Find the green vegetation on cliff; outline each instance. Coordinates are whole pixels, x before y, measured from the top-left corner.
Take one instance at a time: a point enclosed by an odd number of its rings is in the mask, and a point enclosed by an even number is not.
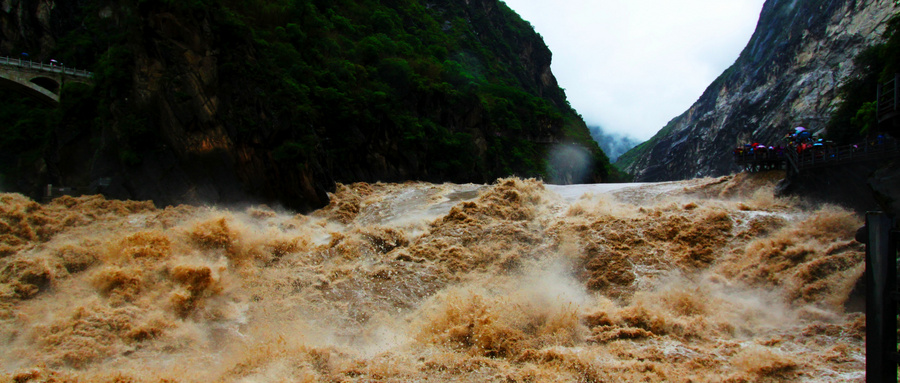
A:
[[[854,60],[856,73],[843,83],[840,89],[842,101],[832,115],[827,128],[828,138],[842,144],[857,142],[869,135],[893,129],[889,127],[878,127],[876,103],[878,85],[894,79],[895,75],[900,73],[900,16],[895,16],[888,23],[883,35],[885,42],[870,47],[858,54]],[[894,136],[899,132],[893,131]]]
[[[496,0],[419,2],[414,0],[352,1],[292,0],[131,0],[112,4],[99,0],[85,0],[79,28],[64,33],[52,55],[76,66],[89,66],[96,74],[93,100],[94,145],[114,146],[124,167],[140,168],[148,153],[161,151],[177,140],[170,131],[194,132],[220,125],[234,146],[251,147],[282,171],[317,168],[339,181],[420,179],[432,181],[487,182],[506,175],[553,177],[555,172],[546,157],[552,143],[577,144],[591,156],[594,167],[586,181],[609,180],[610,164],[549,73],[550,52],[532,27],[504,4]],[[204,108],[213,110],[209,119],[196,115]],[[97,140],[98,131],[106,129],[109,140]]]
[[[1,190],[9,190],[16,187],[15,183],[20,177],[20,172],[25,171],[29,165],[34,164],[42,155],[44,147],[48,141],[49,127],[53,121],[51,109],[35,100],[6,92],[0,92],[0,120],[5,122],[0,124],[0,186]]]

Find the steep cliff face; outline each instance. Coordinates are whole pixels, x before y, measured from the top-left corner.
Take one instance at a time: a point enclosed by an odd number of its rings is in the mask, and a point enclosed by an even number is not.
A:
[[[837,89],[845,78],[852,73],[854,56],[863,49],[879,41],[884,24],[898,9],[894,0],[768,0],[764,5],[756,31],[736,62],[709,86],[697,102],[681,115],[673,119],[654,137],[621,157],[617,164],[641,181],[659,181],[728,174],[739,169],[731,162],[731,151],[734,146],[749,142],[781,143],[784,135],[796,126],[805,126],[815,132],[823,131],[837,100]]]
[[[338,4],[318,1],[258,2],[205,0],[178,4],[160,1],[83,1],[75,12],[48,0],[37,6],[5,0],[0,55],[30,49],[40,58],[59,57],[94,68],[96,82],[86,107],[56,110],[64,124],[51,124],[45,154],[30,166],[43,170],[19,173],[29,180],[17,180],[20,191],[30,192],[45,184],[84,186],[108,178],[101,191],[114,198],[151,199],[162,205],[183,202],[212,202],[263,201],[304,210],[324,205],[335,182],[420,180],[488,183],[498,177],[513,174],[563,180],[597,182],[606,179],[610,165],[579,117],[569,106],[550,69],[551,53],[530,26],[498,0],[373,2]],[[550,158],[555,146],[568,145],[588,157],[589,171],[559,166]],[[93,107],[97,112],[80,117],[95,122],[75,129],[64,122]]]
[[[58,3],[52,0],[27,1],[23,0],[3,0],[0,5],[0,51],[18,57],[22,52],[37,54],[32,58],[41,59],[48,59],[40,54],[49,53],[57,44],[58,35],[52,32],[76,28],[78,17],[69,17],[80,13],[79,7],[84,1],[70,1]]]
[[[253,49],[245,39],[224,41],[212,31],[214,16],[209,12],[182,12],[154,1],[141,3],[82,1],[77,4],[51,1],[32,2],[8,0],[3,9],[2,55],[20,51],[29,52],[29,59],[46,62],[52,57],[68,57],[68,65],[91,69],[100,67],[102,73],[95,73],[96,88],[93,93],[63,94],[64,99],[80,98],[90,99],[82,106],[89,110],[65,111],[65,105],[45,113],[60,116],[42,127],[48,130],[45,142],[28,142],[43,147],[43,153],[35,160],[18,166],[17,179],[5,181],[5,188],[39,197],[46,184],[76,188],[78,192],[101,192],[113,198],[151,200],[161,205],[184,203],[258,201],[274,202],[304,210],[327,203],[327,191],[334,181],[313,163],[284,171],[265,162],[267,153],[254,152],[253,141],[239,141],[225,129],[229,113],[220,110],[247,100],[234,95],[245,92],[249,85],[237,77],[222,84],[218,76],[218,60],[224,47],[234,44],[225,56],[225,60],[241,60],[232,55]],[[109,34],[87,41],[75,41],[98,31]],[[70,120],[79,119],[96,122],[92,125],[74,124]],[[260,129],[255,135],[266,135],[266,130]],[[90,29],[79,35],[78,29]],[[101,66],[96,60],[107,60]]]

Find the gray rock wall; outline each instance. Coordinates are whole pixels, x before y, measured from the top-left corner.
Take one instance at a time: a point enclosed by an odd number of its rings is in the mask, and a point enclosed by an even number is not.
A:
[[[737,145],[753,141],[775,145],[795,126],[803,126],[821,133],[837,103],[837,87],[853,70],[853,57],[864,48],[880,41],[883,23],[899,9],[894,0],[768,0],[764,5],[756,31],[734,65],[724,72],[684,114],[675,118],[647,143],[625,154],[618,163],[624,170],[635,175],[636,181],[666,181],[728,174],[739,170],[731,160],[731,149]]]

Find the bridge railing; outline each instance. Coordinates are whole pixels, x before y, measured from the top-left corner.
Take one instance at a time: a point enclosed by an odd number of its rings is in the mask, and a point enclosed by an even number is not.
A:
[[[66,67],[64,65],[52,63],[48,64],[28,60],[24,60],[20,58],[0,57],[0,65],[7,65],[22,68],[34,69],[48,72],[89,78],[93,76],[93,73],[89,71]]]

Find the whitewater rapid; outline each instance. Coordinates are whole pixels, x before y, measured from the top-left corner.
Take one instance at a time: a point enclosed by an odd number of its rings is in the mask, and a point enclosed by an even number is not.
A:
[[[105,200],[100,196],[64,197],[42,205],[17,194],[0,194],[0,374],[8,381],[257,382],[271,381],[412,382],[556,382],[647,381],[651,382],[792,381],[839,382],[864,380],[864,315],[845,309],[862,274],[864,247],[852,239],[861,218],[836,206],[816,206],[772,197],[777,174],[743,175],[653,184],[546,185],[536,180],[502,179],[493,184],[365,183],[339,185],[327,207],[306,216],[263,205],[240,208],[177,206],[160,209],[147,202]]]

